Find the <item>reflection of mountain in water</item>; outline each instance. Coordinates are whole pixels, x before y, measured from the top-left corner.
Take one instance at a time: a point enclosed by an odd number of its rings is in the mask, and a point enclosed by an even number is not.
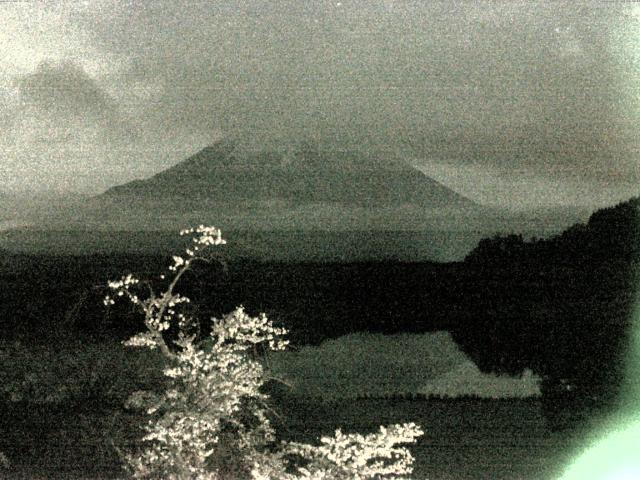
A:
[[[345,398],[388,397],[395,395],[419,394],[429,396],[457,398],[467,396],[476,396],[482,398],[526,398],[540,395],[539,378],[527,369],[522,376],[500,376],[484,373],[460,350],[448,332],[438,331],[433,333],[385,335],[365,333],[356,333],[325,341],[320,346],[305,346],[296,351],[279,352],[270,356],[269,361],[271,369],[280,378],[288,379],[293,384],[292,393],[297,395]],[[413,352],[410,357],[405,352]]]

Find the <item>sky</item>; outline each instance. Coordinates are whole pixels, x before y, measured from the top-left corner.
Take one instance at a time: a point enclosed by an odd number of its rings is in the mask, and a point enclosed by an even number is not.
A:
[[[639,123],[640,115],[640,3],[618,1],[584,2],[475,2],[410,0],[324,1],[277,0],[259,1],[84,1],[0,2],[0,190],[97,193],[115,184],[150,176],[224,137],[238,138],[249,148],[271,148],[311,141],[326,149],[359,149],[402,158],[469,198],[490,205],[517,207],[610,204],[640,193]]]

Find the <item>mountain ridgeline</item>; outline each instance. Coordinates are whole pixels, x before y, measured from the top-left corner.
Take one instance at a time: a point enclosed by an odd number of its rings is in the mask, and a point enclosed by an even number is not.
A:
[[[178,164],[148,179],[135,181],[109,189],[104,197],[125,196],[138,198],[161,197],[176,199],[204,199],[226,204],[249,202],[279,202],[295,206],[318,203],[336,203],[350,206],[383,207],[409,204],[427,208],[450,207],[474,207],[474,202],[456,193],[402,161],[371,156],[349,151],[321,152],[309,144],[283,151],[241,151],[233,141],[221,141],[204,149]]]

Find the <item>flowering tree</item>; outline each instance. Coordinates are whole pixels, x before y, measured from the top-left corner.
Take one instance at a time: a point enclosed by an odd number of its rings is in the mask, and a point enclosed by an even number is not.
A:
[[[320,446],[276,441],[275,431],[270,422],[266,402],[268,397],[259,389],[269,378],[258,356],[260,350],[283,350],[287,345],[284,329],[275,327],[265,315],[250,317],[241,306],[220,319],[215,319],[208,339],[199,343],[193,333],[196,321],[178,310],[191,300],[174,292],[177,283],[195,262],[207,260],[206,250],[226,243],[219,229],[202,226],[181,231],[181,235],[191,235],[193,243],[184,256],[174,256],[170,270],[173,276],[164,292],[157,295],[149,282],[141,282],[130,274],[108,284],[113,293],[105,298],[105,305],[112,305],[117,297],[125,298],[138,308],[144,319],[146,329],[123,343],[128,346],[159,349],[167,361],[164,373],[170,385],[160,396],[149,392],[136,392],[127,400],[127,406],[144,408],[151,417],[140,450],[124,456],[134,478],[151,478],[215,480],[243,478],[285,480],[308,479],[375,479],[397,478],[411,473],[413,460],[409,451],[397,444],[414,443],[423,432],[414,424],[394,425],[371,435],[343,434],[339,429],[333,437],[322,437]],[[178,331],[172,342],[166,334],[170,329]],[[146,283],[145,295],[140,292]]]

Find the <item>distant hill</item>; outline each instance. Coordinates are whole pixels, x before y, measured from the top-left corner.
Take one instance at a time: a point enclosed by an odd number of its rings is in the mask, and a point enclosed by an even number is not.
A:
[[[547,239],[526,240],[522,235],[497,235],[492,238],[483,239],[474,250],[468,254],[467,261],[477,263],[523,262],[550,263],[591,262],[597,260],[629,262],[640,259],[640,198],[636,197],[613,206],[600,209],[592,213],[586,222],[574,224],[562,232]]]
[[[111,188],[103,194],[102,198],[128,197],[138,199],[170,199],[175,202],[195,203],[203,200],[220,204],[243,204],[251,206],[270,203],[279,207],[298,207],[308,204],[335,204],[365,208],[410,205],[426,208],[450,207],[471,208],[475,203],[432,179],[408,164],[397,160],[367,156],[353,152],[321,152],[308,145],[283,151],[241,152],[233,141],[221,141],[204,149],[176,165],[148,179],[135,181]]]

